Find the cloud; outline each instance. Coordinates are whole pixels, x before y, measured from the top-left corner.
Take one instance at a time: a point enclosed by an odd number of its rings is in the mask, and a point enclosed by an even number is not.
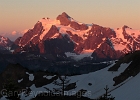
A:
[[[14,31],[10,34],[15,35],[17,34],[17,31]]]

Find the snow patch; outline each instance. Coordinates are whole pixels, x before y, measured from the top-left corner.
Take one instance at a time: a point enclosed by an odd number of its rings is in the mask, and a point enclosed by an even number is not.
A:
[[[44,75],[43,78],[49,79],[49,80],[56,76],[57,75],[50,76]]]
[[[113,44],[114,46],[115,51],[116,50],[120,50],[121,51],[125,49],[126,47],[126,45],[120,44]]]
[[[53,39],[58,37],[59,35],[59,33],[56,33],[55,35],[50,38],[54,38]]]
[[[88,49],[90,50],[84,50],[79,54],[69,52],[65,52],[65,54],[67,57],[71,57],[73,59],[77,61],[82,59],[86,57],[91,57],[92,54],[94,50]]]
[[[23,78],[19,80],[18,81],[19,84],[22,80],[23,82]]]
[[[96,47],[99,48],[100,47],[102,43],[101,43]]]
[[[32,81],[34,80],[34,75],[33,74],[29,74],[28,72],[25,73],[29,75],[29,80]]]

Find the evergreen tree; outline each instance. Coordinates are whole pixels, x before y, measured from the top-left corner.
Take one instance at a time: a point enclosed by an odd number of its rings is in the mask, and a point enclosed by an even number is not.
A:
[[[109,87],[108,89],[108,87],[107,84],[105,89],[104,87],[105,93],[103,96],[99,97],[100,98],[96,100],[115,100],[115,97],[111,96],[111,94],[108,94]]]
[[[63,97],[64,95],[65,87],[67,86],[70,80],[68,80],[66,76],[60,76],[58,77],[60,81],[60,82],[55,80],[53,83],[54,84],[60,86],[60,88],[56,89],[54,87],[54,92],[61,94]]]

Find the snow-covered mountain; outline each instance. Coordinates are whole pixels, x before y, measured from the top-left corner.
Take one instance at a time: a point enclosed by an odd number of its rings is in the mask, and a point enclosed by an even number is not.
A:
[[[89,57],[94,60],[108,60],[117,59],[123,55],[127,53],[132,52],[138,50],[140,50],[140,31],[132,29],[125,25],[123,27],[115,29],[104,27],[94,24],[87,24],[79,22],[75,20],[67,14],[64,11],[63,13],[59,15],[56,19],[53,20],[49,18],[43,18],[40,20],[35,24],[33,29],[29,29],[23,36],[19,41],[17,44],[20,47],[15,50],[15,52],[27,51],[40,53],[44,54],[51,54],[57,56],[64,56],[70,57],[76,60],[79,60],[85,57]]]
[[[103,69],[99,70],[95,72],[91,72],[87,74],[77,75],[71,76],[67,76],[67,80],[69,80],[69,82],[67,86],[70,86],[66,88],[65,89],[65,95],[72,95],[76,94],[76,93],[81,90],[85,92],[84,93],[80,95],[93,99],[95,99],[103,95],[105,92],[104,88],[106,87],[106,84],[109,88],[108,93],[115,97],[115,100],[139,100],[140,96],[139,94],[140,90],[139,91],[140,81],[139,82],[140,74],[140,66],[139,68],[140,62],[140,51],[136,51],[138,52],[131,53],[125,56],[116,62],[115,61],[109,66]],[[54,81],[60,82],[60,80],[57,75],[52,73],[41,71],[35,72],[29,71],[29,70],[22,67],[21,65],[17,64],[10,64],[2,73],[0,76],[1,83],[0,84],[0,89],[4,88],[2,86],[3,82],[6,82],[7,77],[9,76],[14,79],[14,83],[15,83],[22,88],[24,88],[28,89],[29,93],[29,94],[24,93],[26,92],[19,92],[20,96],[21,94],[21,99],[24,100],[24,99],[28,100],[37,96],[37,94],[41,93],[42,92],[47,92],[52,90],[61,87],[61,86],[56,85],[55,86]],[[1,98],[4,99],[4,97]]]
[[[13,43],[11,40],[2,36],[0,36],[0,50],[9,50],[11,46]]]

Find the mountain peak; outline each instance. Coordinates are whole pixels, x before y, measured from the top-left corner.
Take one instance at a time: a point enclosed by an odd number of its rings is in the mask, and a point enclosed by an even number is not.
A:
[[[122,27],[122,29],[129,28],[131,29],[129,26],[125,25]]]
[[[55,18],[61,22],[61,25],[68,26],[70,24],[70,20],[68,19],[72,18],[65,12],[64,12],[60,15],[57,16],[59,17]]]
[[[64,12],[60,15],[67,18],[72,18],[65,12]]]

